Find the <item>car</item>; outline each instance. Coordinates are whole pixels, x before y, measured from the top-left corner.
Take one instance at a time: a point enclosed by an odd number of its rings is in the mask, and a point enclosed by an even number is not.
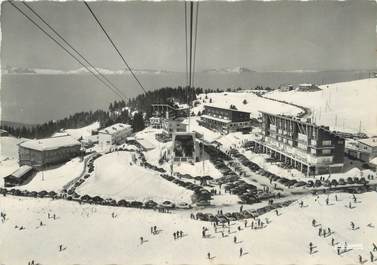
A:
[[[340,186],[341,185],[346,185],[346,183],[344,179],[342,178],[341,178],[338,180]]]
[[[160,205],[161,207],[166,208],[171,208],[169,209],[175,208],[175,204],[171,203],[173,202],[167,201],[165,201],[161,204]]]
[[[155,208],[158,204],[152,200],[149,200],[144,203],[144,207],[148,209],[152,209]]]
[[[177,208],[182,209],[191,209],[192,208],[190,204],[183,202],[182,203],[178,203],[176,206]]]
[[[225,217],[230,221],[236,221],[237,219],[231,214],[233,213],[225,213]]]
[[[209,206],[210,204],[210,202],[208,201],[203,200],[196,202],[196,205],[199,206]]]
[[[219,223],[227,223],[227,221],[228,221],[226,217],[222,215],[218,215],[217,214],[216,219]]]
[[[307,185],[307,183],[303,181],[300,181],[296,183],[292,186],[295,187],[302,187]]]

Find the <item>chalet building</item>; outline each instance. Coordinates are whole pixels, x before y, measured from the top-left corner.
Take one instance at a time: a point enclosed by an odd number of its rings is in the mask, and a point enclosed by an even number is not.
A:
[[[261,122],[262,135],[260,139],[255,140],[255,144],[262,152],[270,154],[273,157],[289,164],[308,175],[341,172],[344,164],[344,159],[345,143],[344,139],[330,131],[328,127],[320,126],[314,124],[309,121],[302,121],[294,117],[282,115],[278,115],[262,112],[262,124]]]
[[[186,104],[180,104],[176,103],[171,100],[167,103],[161,104],[152,104],[151,109],[152,107],[152,116],[149,120],[150,125],[152,128],[156,128],[159,129],[165,127],[170,125],[165,123],[167,122],[165,121],[172,120],[187,117],[189,116],[189,106]]]
[[[70,136],[60,136],[58,137],[54,137],[42,139],[30,140],[22,142],[18,144],[19,148],[19,163],[22,167],[22,165],[28,165],[37,168],[48,165],[51,165],[67,161],[81,153],[81,143],[76,140]]]
[[[27,165],[23,165],[11,174],[5,177],[4,178],[4,186],[7,187],[12,187],[22,185],[34,172],[34,171],[33,167]]]
[[[374,158],[377,157],[377,137],[372,137],[374,138],[359,139],[346,142],[346,154],[357,159],[361,160],[365,162],[368,162]]]
[[[164,133],[170,137],[172,136],[172,134],[179,132],[185,132],[187,131],[187,127],[188,125],[184,118],[177,118],[173,120],[167,119],[165,119],[162,124],[162,127],[164,131]]]
[[[127,137],[129,137],[132,133],[132,126],[128,124],[117,123],[106,128],[99,130],[98,135],[98,142],[101,147],[112,145],[118,145],[126,142]]]
[[[250,113],[242,111],[211,106],[205,105],[203,112],[200,118],[199,124],[204,127],[216,130],[226,134],[230,132],[241,131],[247,131],[251,130],[252,126],[252,121],[250,118]]]

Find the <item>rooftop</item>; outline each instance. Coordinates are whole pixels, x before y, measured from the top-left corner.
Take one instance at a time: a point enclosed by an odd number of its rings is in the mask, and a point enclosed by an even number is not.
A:
[[[9,175],[12,176],[16,178],[20,178],[26,174],[28,172],[33,169],[32,167],[27,165],[23,165],[11,174]]]
[[[250,114],[250,112],[248,112],[236,109],[226,108],[220,106],[214,105],[204,105],[205,109],[206,107],[210,107],[220,109],[231,111],[237,112],[241,112]]]
[[[62,147],[77,146],[81,146],[80,142],[74,139],[73,137],[69,136],[58,136],[60,137],[55,137],[40,139],[31,140],[25,141],[19,144],[19,146],[26,148],[40,151],[44,151],[57,149]]]
[[[229,120],[224,119],[215,117],[208,115],[201,115],[201,118],[205,118],[217,121],[224,123],[231,123],[231,121]]]
[[[372,147],[377,147],[377,137],[373,137],[375,138],[360,139],[359,142],[369,146]]]
[[[131,127],[131,125],[127,124],[117,123],[110,126],[100,130],[99,133],[110,134],[114,134],[118,132],[126,129],[130,129]]]

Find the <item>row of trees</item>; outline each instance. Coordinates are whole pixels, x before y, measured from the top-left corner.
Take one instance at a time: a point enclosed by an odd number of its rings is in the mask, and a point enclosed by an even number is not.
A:
[[[145,128],[144,121],[151,116],[151,105],[155,103],[168,103],[169,98],[173,98],[180,103],[186,103],[190,104],[197,99],[196,95],[206,93],[218,93],[224,91],[218,88],[216,89],[191,88],[179,86],[177,87],[165,87],[147,92],[129,100],[128,102],[122,101],[115,101],[110,104],[107,111],[101,110],[82,112],[76,113],[58,121],[51,121],[41,124],[33,126],[22,126],[2,125],[0,127],[16,137],[35,138],[42,138],[50,136],[61,129],[72,128],[78,128],[86,126],[98,120],[102,129],[115,123],[130,123],[133,127],[134,131],[139,131]],[[242,88],[232,89],[229,88],[225,91],[238,91]],[[130,110],[138,111],[131,116]],[[263,89],[263,87],[259,86],[255,89]],[[229,106],[234,109],[236,106]],[[247,104],[247,102],[242,103]]]

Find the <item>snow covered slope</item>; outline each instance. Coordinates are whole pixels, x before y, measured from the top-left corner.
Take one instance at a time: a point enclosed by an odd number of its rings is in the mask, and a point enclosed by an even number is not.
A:
[[[275,91],[265,95],[267,97],[282,100],[311,108],[314,121],[321,125],[328,125],[333,130],[337,130],[353,132],[358,132],[360,127],[363,132],[372,135],[377,135],[377,78],[373,79],[365,79],[319,86],[323,90],[314,92],[291,91],[287,92]]]
[[[304,199],[305,207],[301,208],[295,203],[288,207],[279,210],[280,215],[276,216],[273,211],[261,217],[263,223],[267,217],[270,223],[263,229],[250,229],[251,220],[245,229],[243,223],[231,222],[230,233],[224,228],[225,237],[220,236],[221,227],[216,234],[210,223],[189,219],[190,212],[179,212],[171,214],[165,214],[150,210],[146,210],[85,205],[59,200],[6,197],[0,199],[0,211],[7,213],[7,220],[0,224],[0,263],[14,265],[25,264],[32,259],[41,264],[188,264],[300,264],[304,265],[321,264],[358,264],[358,254],[370,265],[369,253],[372,249],[372,243],[377,241],[377,216],[373,210],[376,206],[377,192],[370,192],[358,196],[358,203],[351,209],[345,207],[352,198],[351,194],[338,194],[338,201],[334,201],[334,195],[330,195],[330,205],[325,204],[326,195],[321,195],[318,199],[310,195]],[[334,233],[326,238],[318,236],[319,227],[325,229],[330,228]],[[337,256],[336,249],[337,245],[343,248],[345,241],[348,245],[348,251]],[[173,231],[182,230],[184,234],[182,239],[173,240]],[[209,227],[209,238],[202,238],[201,231],[203,226]],[[154,225],[161,229],[158,235],[152,235],[149,228]],[[313,255],[309,254],[309,242],[315,246]],[[48,213],[57,215],[56,220],[46,218]],[[311,226],[313,218],[318,222],[318,227]],[[352,230],[350,224],[352,220],[358,229]],[[241,258],[238,251],[242,246],[244,252]],[[16,225],[25,227],[24,230],[15,229]],[[64,251],[59,252],[59,244],[63,245]],[[237,243],[233,243],[233,236],[237,236]],[[336,245],[331,247],[332,237]],[[209,251],[212,259],[206,259]],[[237,232],[237,226],[241,226],[242,230]],[[140,245],[141,235],[145,241]],[[113,212],[118,216],[112,219]],[[40,227],[40,220],[44,225]]]
[[[141,201],[151,199],[160,202],[167,200],[178,202],[191,202],[190,196],[192,192],[162,178],[154,171],[146,169],[134,163],[130,164],[132,160],[132,152],[115,152],[102,156],[95,161],[95,175],[87,179],[76,191],[80,194],[87,194],[92,196],[97,195],[105,197],[110,197],[114,199],[141,200]]]
[[[211,93],[207,94],[208,99],[206,99],[206,95],[204,94],[199,95],[198,98],[201,104],[195,108],[194,107],[194,112],[202,111],[203,105],[207,105],[219,107],[228,109],[231,105],[235,105],[238,110],[243,111],[250,112],[252,117],[257,118],[260,111],[270,112],[276,114],[296,115],[302,111],[302,110],[296,107],[287,104],[269,100],[258,96],[252,93],[236,92],[224,92],[222,93]],[[243,104],[244,100],[246,100],[247,104]]]

